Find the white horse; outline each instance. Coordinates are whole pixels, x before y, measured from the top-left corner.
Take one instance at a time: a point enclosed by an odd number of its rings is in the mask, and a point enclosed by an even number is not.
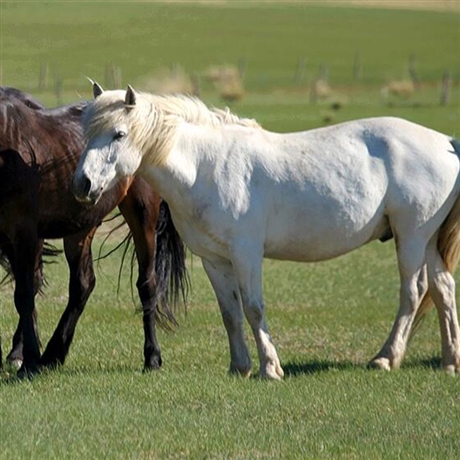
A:
[[[329,259],[351,251],[375,239],[395,239],[401,285],[399,311],[388,339],[370,364],[388,370],[400,366],[412,328],[429,308],[431,298],[437,308],[441,329],[443,366],[450,372],[460,371],[459,330],[455,299],[455,283],[451,274],[460,256],[460,179],[459,144],[447,136],[404,120],[393,118],[366,119],[299,133],[281,134],[265,131],[255,121],[240,118],[227,111],[209,109],[198,99],[175,96],[156,96],[129,90],[104,91],[95,83],[95,99],[86,111],[85,126],[88,143],[74,176],[74,193],[79,200],[94,203],[123,176],[141,174],[167,201],[179,233],[192,252],[200,256],[218,300],[230,344],[231,372],[249,376],[251,363],[243,331],[244,314],[252,329],[259,353],[261,376],[278,379],[284,374],[266,325],[262,292],[262,258],[311,262]]]

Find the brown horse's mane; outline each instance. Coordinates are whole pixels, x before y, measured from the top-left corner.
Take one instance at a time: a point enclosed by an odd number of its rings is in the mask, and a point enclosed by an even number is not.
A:
[[[0,149],[13,148],[25,161],[30,162],[30,153],[33,149],[35,162],[43,172],[53,163],[54,168],[58,163],[62,166],[68,163],[74,165],[77,159],[77,155],[82,151],[84,144],[81,123],[82,113],[88,102],[84,101],[52,109],[47,109],[42,106],[31,97],[17,99],[15,94],[11,97],[10,93],[3,90],[0,94]],[[63,152],[60,156],[56,157],[56,152]],[[22,93],[15,89],[15,93]],[[60,136],[55,136],[58,131]]]
[[[10,87],[0,87],[0,98],[13,98],[22,102],[27,106],[33,109],[39,110],[40,109],[45,109],[45,107],[42,103],[35,99],[29,94],[22,91],[18,89]]]

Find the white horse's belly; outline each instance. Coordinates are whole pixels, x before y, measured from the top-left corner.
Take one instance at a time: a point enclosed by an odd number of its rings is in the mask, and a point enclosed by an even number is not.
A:
[[[273,227],[268,229],[264,246],[264,254],[265,258],[310,262],[330,259],[347,253],[373,240],[390,236],[391,232],[387,218],[379,211],[365,221],[358,221],[354,222],[346,221],[341,222],[338,218],[327,227],[320,225],[311,220],[297,216],[296,229],[295,233],[289,225],[283,226],[281,220]]]

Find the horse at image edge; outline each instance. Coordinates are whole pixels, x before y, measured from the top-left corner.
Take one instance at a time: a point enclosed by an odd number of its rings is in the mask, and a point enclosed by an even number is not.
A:
[[[387,117],[351,121],[334,126],[296,133],[280,134],[264,130],[255,121],[241,118],[227,111],[207,108],[199,99],[179,96],[159,96],[135,92],[129,85],[127,90],[105,91],[96,84],[93,88],[95,99],[85,110],[84,127],[88,142],[74,176],[74,193],[80,201],[95,205],[122,177],[137,174],[158,190],[168,204],[177,230],[190,250],[201,257],[219,303],[230,346],[230,371],[245,375],[251,373],[251,363],[243,329],[244,315],[250,324],[258,349],[261,376],[279,380],[284,373],[266,324],[262,291],[262,258],[311,262],[330,259],[351,251],[375,239],[395,239],[400,281],[400,305],[392,330],[382,348],[371,361],[371,366],[384,369],[397,368],[401,364],[409,338],[429,309],[432,299],[438,311],[441,331],[443,367],[449,372],[460,371],[460,336],[455,299],[455,284],[452,274],[460,254],[460,147],[458,142],[445,135],[402,119]]]
[[[117,206],[127,222],[134,242],[139,271],[137,286],[142,305],[145,338],[144,349],[144,369],[155,369],[162,365],[161,353],[155,330],[155,323],[169,327],[176,323],[172,308],[186,288],[185,251],[172,223],[168,208],[142,179],[125,178],[93,209],[76,201],[71,192],[71,178],[84,145],[81,122],[82,114],[88,102],[83,102],[48,110],[31,96],[13,88],[0,88],[0,249],[4,267],[13,275],[15,282],[14,301],[20,317],[18,327],[13,339],[13,349],[6,359],[23,364],[20,374],[32,374],[42,366],[52,367],[64,363],[72,340],[77,322],[95,285],[91,248],[93,237],[103,218]],[[35,296],[42,284],[42,262],[43,240],[45,239],[64,238],[64,251],[70,272],[68,303],[59,323],[44,352],[40,358],[38,334],[35,322]]]

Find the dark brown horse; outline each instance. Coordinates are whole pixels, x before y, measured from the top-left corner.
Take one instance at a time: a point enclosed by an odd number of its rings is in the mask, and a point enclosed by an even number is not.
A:
[[[53,367],[65,362],[78,320],[95,285],[91,244],[95,233],[103,218],[117,206],[128,224],[133,238],[139,271],[137,287],[142,306],[145,338],[144,351],[144,369],[158,369],[162,364],[160,348],[156,338],[155,323],[166,326],[175,323],[172,307],[186,291],[185,250],[172,223],[168,208],[143,180],[136,178],[122,182],[92,209],[77,202],[70,190],[71,178],[84,145],[80,121],[85,102],[48,110],[29,95],[12,88],[0,88],[0,255],[4,265],[15,279],[14,300],[20,319],[13,341],[13,349],[6,359],[23,363],[18,375],[28,375],[38,371],[41,366]],[[53,335],[41,357],[35,317],[35,296],[42,284],[42,256],[44,249],[43,239],[63,238],[65,254],[70,272],[68,304]]]

